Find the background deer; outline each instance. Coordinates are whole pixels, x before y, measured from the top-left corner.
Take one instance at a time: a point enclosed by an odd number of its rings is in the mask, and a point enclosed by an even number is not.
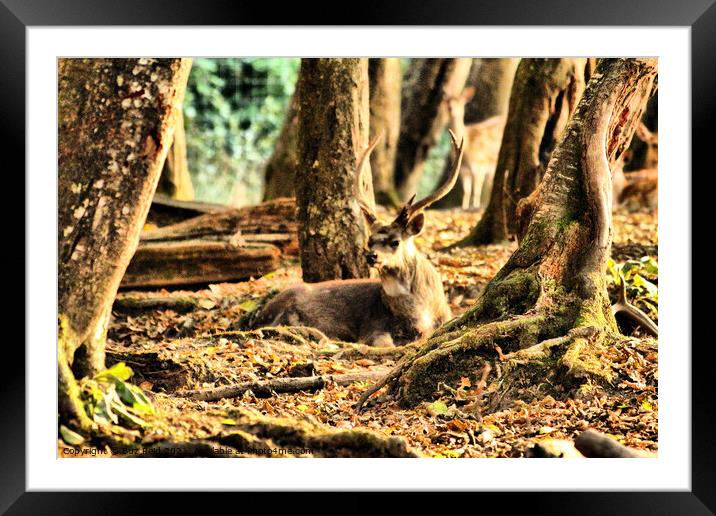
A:
[[[451,132],[455,158],[449,178],[441,187],[421,201],[413,203],[415,195],[404,205],[395,219],[390,224],[382,224],[365,198],[362,183],[364,165],[379,137],[370,144],[358,161],[355,182],[356,199],[368,225],[370,233],[365,251],[366,261],[378,271],[379,279],[334,280],[312,284],[300,284],[286,289],[271,300],[259,313],[253,326],[302,325],[318,328],[330,338],[386,346],[409,343],[428,333],[450,319],[452,315],[445,296],[440,275],[424,255],[415,248],[414,238],[422,230],[425,220],[423,210],[447,194],[456,182],[463,154],[463,143],[458,146],[456,136]]]
[[[465,139],[465,153],[459,175],[463,189],[462,208],[466,210],[471,208],[477,209],[488,200],[501,143],[501,137],[506,120],[505,115],[497,115],[478,123],[465,125],[464,120],[465,106],[474,96],[475,91],[474,87],[467,87],[460,95],[452,96],[444,91],[449,117],[449,127],[459,140]]]
[[[639,122],[636,129],[636,136],[646,144],[644,167],[640,169],[628,172],[623,171],[623,161],[613,174],[614,196],[615,201],[631,210],[638,209],[642,207],[651,208],[656,208],[658,203],[658,134],[650,132],[643,122]]]

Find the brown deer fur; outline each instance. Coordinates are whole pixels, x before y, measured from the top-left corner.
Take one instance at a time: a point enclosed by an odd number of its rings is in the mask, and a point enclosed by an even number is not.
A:
[[[369,226],[370,233],[365,252],[368,263],[378,271],[379,279],[334,280],[312,284],[301,284],[291,287],[275,296],[259,314],[253,326],[302,325],[317,328],[330,338],[385,346],[405,344],[427,334],[450,319],[452,315],[445,296],[440,275],[426,257],[415,248],[414,237],[422,230],[425,219],[423,210],[449,192],[456,182],[463,152],[462,144],[458,147],[456,137],[451,133],[456,158],[449,179],[434,193],[413,205],[413,198],[402,208],[395,220],[388,224],[380,223],[368,203],[364,201],[361,183],[363,163],[377,142],[377,138],[366,150],[358,163],[356,177],[356,199]]]
[[[471,208],[476,209],[489,199],[495,169],[499,153],[502,135],[506,121],[506,115],[497,115],[477,123],[464,125],[465,104],[474,96],[475,91],[473,87],[467,87],[460,96],[450,96],[446,93],[445,100],[448,109],[450,130],[460,139],[464,137],[465,141],[465,153],[459,175],[463,190],[462,208],[466,210]]]

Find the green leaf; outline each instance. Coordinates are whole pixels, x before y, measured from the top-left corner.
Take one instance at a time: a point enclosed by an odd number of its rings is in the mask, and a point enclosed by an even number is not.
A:
[[[153,413],[154,411],[151,402],[140,388],[132,384],[122,382],[116,384],[117,393],[123,403],[140,413]]]
[[[635,274],[632,280],[632,284],[637,287],[645,290],[649,295],[653,297],[658,295],[658,287],[654,284],[649,281],[639,274]]]
[[[249,312],[253,311],[257,308],[258,304],[255,300],[249,299],[239,304],[238,307],[247,312]]]
[[[118,380],[125,381],[129,379],[133,375],[133,371],[124,362],[120,362],[94,376],[94,379],[100,381],[114,381]]]
[[[134,415],[130,412],[127,409],[117,398],[111,405],[113,410],[126,425],[130,428],[140,428],[146,426],[147,423],[142,419]]]
[[[70,445],[74,446],[78,446],[85,442],[85,438],[81,435],[75,432],[63,425],[60,425],[59,431],[62,438],[64,442]]]
[[[447,404],[439,400],[428,405],[427,408],[428,412],[432,415],[438,415],[446,413],[448,410]]]

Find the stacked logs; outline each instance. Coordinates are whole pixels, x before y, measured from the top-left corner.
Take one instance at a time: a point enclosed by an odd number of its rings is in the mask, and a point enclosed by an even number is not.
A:
[[[154,201],[148,218],[149,222],[170,221],[168,225],[157,227],[150,226],[141,233],[139,245],[120,285],[126,288],[176,286],[240,280],[263,275],[278,268],[282,255],[297,255],[298,247],[294,199],[282,198],[251,207],[235,208],[199,203],[169,201],[159,198]]]

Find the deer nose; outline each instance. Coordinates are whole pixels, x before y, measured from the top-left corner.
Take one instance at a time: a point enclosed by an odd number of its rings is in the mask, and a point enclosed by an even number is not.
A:
[[[372,251],[366,251],[364,254],[365,258],[369,266],[375,265],[375,264],[377,260],[377,253],[376,253]]]

